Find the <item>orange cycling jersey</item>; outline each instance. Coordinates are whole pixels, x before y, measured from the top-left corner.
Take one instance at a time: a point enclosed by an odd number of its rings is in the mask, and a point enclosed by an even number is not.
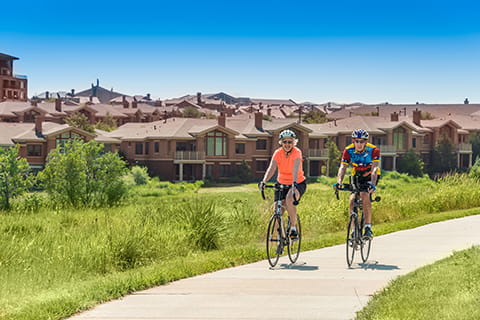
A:
[[[301,150],[296,147],[293,147],[287,158],[284,149],[280,148],[275,151],[273,155],[273,160],[275,160],[277,164],[278,170],[278,174],[277,181],[281,184],[290,185],[294,182],[293,179],[293,175],[294,159],[300,159],[300,163],[297,175],[297,183],[302,183],[305,179],[302,163],[303,161],[302,154]]]

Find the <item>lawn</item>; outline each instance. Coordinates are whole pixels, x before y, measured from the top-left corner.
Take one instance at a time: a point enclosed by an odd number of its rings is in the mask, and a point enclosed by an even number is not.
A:
[[[272,206],[273,196],[269,190],[269,201],[263,201],[255,184],[218,188],[199,188],[195,185],[152,182],[148,185],[134,188],[130,197],[122,206],[104,209],[66,209],[58,210],[35,206],[30,210],[19,210],[0,213],[0,319],[60,319],[104,301],[141,289],[202,273],[264,259],[263,237]],[[383,200],[374,206],[374,231],[377,235],[445,219],[477,213],[478,210],[447,211],[480,207],[480,183],[465,176],[451,176],[439,181],[432,181],[427,178],[413,178],[396,173],[389,173],[382,179],[378,192]],[[322,178],[310,185],[299,206],[304,235],[303,250],[314,249],[343,242],[348,212],[347,194],[343,194],[340,201],[336,200],[332,188],[334,178]]]

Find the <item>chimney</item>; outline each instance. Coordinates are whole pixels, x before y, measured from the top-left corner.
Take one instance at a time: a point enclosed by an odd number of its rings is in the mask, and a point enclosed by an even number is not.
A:
[[[42,115],[37,115],[35,118],[35,132],[37,136],[40,136],[42,133],[42,124],[44,119]]]
[[[413,111],[413,121],[415,125],[420,126],[421,126],[421,111],[417,109]]]
[[[201,92],[197,92],[197,104],[200,105],[201,105],[202,102],[201,97]]]
[[[399,121],[399,114],[397,112],[393,112],[392,114],[391,112],[391,119],[392,123],[394,121]]]
[[[270,118],[271,114],[271,109],[270,105],[267,109],[267,114]]]
[[[226,127],[226,117],[224,113],[220,113],[222,114],[218,117],[218,125],[224,127]]]
[[[34,100],[31,100],[31,106],[35,106],[36,108],[37,104],[37,100],[36,99],[32,99]]]
[[[60,98],[56,98],[58,99],[55,99],[55,110],[58,112],[62,112],[62,100]]]
[[[92,103],[93,103],[93,97],[91,94],[89,97],[89,102]]]
[[[262,125],[263,115],[261,112],[256,112],[255,115],[255,127],[258,129],[262,129]]]
[[[129,104],[127,100],[126,101],[126,97],[124,94],[122,97],[122,103],[124,108],[129,108]]]
[[[132,101],[132,108],[137,108],[138,104],[138,102],[136,101]]]
[[[44,99],[49,100],[49,91],[46,91],[45,94],[45,95],[46,98]]]

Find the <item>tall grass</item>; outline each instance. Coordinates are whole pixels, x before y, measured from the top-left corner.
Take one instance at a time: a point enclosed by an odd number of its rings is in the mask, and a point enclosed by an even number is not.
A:
[[[273,194],[268,194],[270,201],[263,201],[254,185],[248,185],[245,192],[196,193],[200,185],[164,185],[156,180],[145,185],[133,187],[132,196],[126,204],[116,208],[72,210],[65,209],[55,210],[50,208],[41,194],[28,196],[28,205],[18,205],[15,210],[0,213],[0,319],[51,319],[60,318],[87,306],[94,301],[116,297],[129,291],[199,272],[192,261],[198,261],[204,271],[263,258],[263,241],[267,220],[272,211]],[[426,178],[414,179],[404,175],[392,173],[383,178],[379,186],[378,194],[382,196],[382,201],[374,206],[374,224],[433,214],[447,210],[480,206],[480,182],[467,176],[450,176],[438,181],[432,181]],[[334,196],[332,186],[334,179],[323,178],[314,184],[310,184],[298,208],[302,218],[305,246],[312,248],[319,245],[316,241],[327,234],[343,230],[348,216],[348,194],[344,193],[339,202]],[[208,262],[208,257],[214,259],[216,263]]]

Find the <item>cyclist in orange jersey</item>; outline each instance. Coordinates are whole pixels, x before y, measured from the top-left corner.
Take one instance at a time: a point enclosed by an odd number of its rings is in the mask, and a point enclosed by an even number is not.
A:
[[[274,174],[278,168],[277,183],[289,186],[281,191],[275,193],[275,202],[279,199],[283,200],[290,218],[292,226],[290,233],[290,237],[297,237],[296,221],[297,213],[294,203],[294,199],[292,189],[295,190],[295,197],[297,202],[306,190],[306,179],[304,175],[302,163],[303,162],[302,153],[300,149],[296,147],[298,141],[294,132],[288,129],[282,131],[279,136],[279,144],[282,146],[274,152],[272,159],[262,181],[259,183],[259,187],[263,188],[265,184]]]

